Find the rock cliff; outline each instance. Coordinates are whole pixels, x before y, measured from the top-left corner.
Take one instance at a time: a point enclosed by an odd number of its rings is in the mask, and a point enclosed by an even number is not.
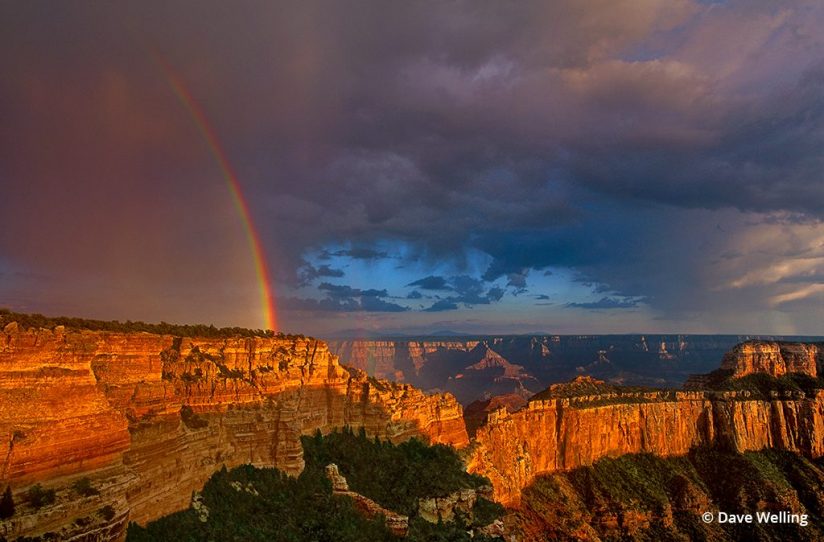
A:
[[[379,381],[358,370],[342,367],[322,342],[313,339],[261,337],[225,339],[186,338],[145,333],[124,333],[44,329],[20,329],[12,322],[0,334],[0,449],[3,460],[0,479],[14,489],[17,514],[0,525],[0,536],[11,538],[54,531],[65,538],[97,532],[95,540],[121,539],[128,521],[143,522],[188,505],[193,491],[198,490],[217,468],[245,463],[277,467],[291,474],[303,469],[301,435],[348,425],[397,442],[417,435],[429,441],[463,446],[468,442],[460,405],[450,395],[427,395],[409,385]],[[56,490],[56,503],[37,509],[28,502],[26,488],[37,482]],[[80,499],[71,489],[72,482],[89,477],[98,494]]]
[[[798,373],[805,374],[814,378],[818,376],[818,366],[824,362],[824,350],[817,344],[768,341],[747,341],[738,345],[725,355],[721,366],[722,370],[731,371],[734,379],[757,373],[764,373],[774,377],[779,377],[789,373]]]
[[[736,452],[753,451],[769,448],[796,452],[811,458],[824,456],[824,391],[816,383],[805,389],[776,389],[765,396],[746,390],[652,390],[614,386],[588,378],[580,378],[570,384],[552,387],[531,399],[522,410],[510,412],[504,407],[489,413],[485,424],[477,429],[473,443],[466,453],[470,471],[487,476],[494,484],[496,500],[508,505],[518,505],[522,488],[527,487],[537,475],[570,470],[591,465],[599,459],[627,454],[650,453],[660,457],[683,456],[696,446],[714,446]],[[754,373],[767,373],[767,378],[798,373],[807,378],[818,374],[821,358],[816,345],[750,342],[738,346],[724,358],[724,371],[743,376]]]
[[[740,344],[724,356],[720,371],[691,380],[716,389],[660,390],[609,384],[587,376],[551,386],[514,412],[506,408],[521,402],[488,400],[477,409],[486,416],[469,445],[460,405],[448,394],[427,395],[413,386],[375,379],[359,369],[342,366],[322,341],[298,337],[190,338],[171,335],[54,329],[22,329],[12,322],[0,334],[0,482],[11,485],[18,510],[10,520],[0,521],[0,537],[36,536],[51,532],[64,539],[121,540],[129,521],[144,522],[187,506],[193,493],[222,465],[274,466],[294,475],[304,467],[300,436],[350,426],[396,442],[416,436],[462,448],[469,470],[492,480],[495,499],[509,506],[520,504],[522,492],[540,476],[586,468],[603,459],[642,453],[662,457],[682,457],[700,447],[737,452],[778,449],[816,458],[824,456],[824,390],[819,379],[824,361],[821,344],[751,341]],[[512,371],[514,366],[490,349],[498,343],[419,343],[408,340],[401,358],[410,360],[408,371],[442,376],[478,363],[478,370]],[[387,342],[368,370],[384,372],[397,368],[398,346]],[[36,482],[55,491],[55,502],[36,507],[27,490]],[[84,479],[95,492],[81,493]],[[444,367],[433,364],[439,351]],[[414,362],[428,356],[426,366]]]
[[[409,529],[409,517],[401,514],[396,513],[381,506],[373,500],[358,493],[350,490],[346,478],[341,475],[336,464],[332,463],[325,467],[326,475],[332,485],[332,490],[335,495],[339,495],[347,497],[353,500],[356,509],[365,516],[371,519],[382,518],[386,526],[395,536],[402,537],[407,536]]]
[[[533,394],[554,383],[566,381],[580,375],[586,375],[616,383],[637,385],[680,387],[690,375],[708,372],[718,368],[719,360],[736,345],[751,338],[744,336],[699,335],[599,335],[577,336],[538,335],[534,336],[438,337],[424,337],[413,339],[375,339],[333,340],[329,342],[330,349],[345,364],[362,369],[372,376],[410,383],[425,390],[451,392],[465,406],[477,400],[486,400],[492,396],[515,393],[524,388]],[[782,346],[786,358],[793,346],[783,341]],[[780,337],[760,337],[774,342]]]

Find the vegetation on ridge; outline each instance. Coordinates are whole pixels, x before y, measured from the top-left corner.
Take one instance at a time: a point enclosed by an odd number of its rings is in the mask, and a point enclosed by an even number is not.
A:
[[[465,472],[463,463],[451,447],[439,444],[430,446],[415,438],[398,445],[378,439],[368,439],[362,429],[357,435],[349,428],[323,436],[319,432],[313,437],[301,437],[307,469],[322,469],[330,463],[338,464],[341,473],[347,480],[351,489],[374,500],[386,508],[410,516],[416,512],[418,498],[442,497],[461,489],[476,488],[490,484],[486,478]]]
[[[614,394],[624,394],[647,393],[666,391],[673,391],[660,388],[656,388],[644,386],[632,386],[608,383],[591,377],[584,376],[578,377],[570,381],[550,385],[549,387],[530,398],[530,400],[537,400],[557,398],[571,398],[583,396]]]
[[[481,535],[471,538],[466,529],[480,522],[489,523],[504,513],[500,505],[483,500],[476,505],[474,522],[461,519],[452,523],[431,524],[414,515],[417,498],[446,494],[457,489],[488,484],[486,479],[466,473],[456,453],[446,446],[428,446],[416,440],[398,445],[369,438],[362,432],[356,434],[347,429],[342,432],[303,438],[306,466],[302,474],[296,478],[287,476],[277,469],[242,466],[229,471],[224,468],[211,477],[191,508],[161,518],[143,527],[133,523],[129,526],[127,542],[170,540],[181,542],[210,540],[256,542],[340,541],[345,542],[393,542],[398,540],[379,519],[369,520],[356,510],[350,498],[333,494],[324,470],[327,463],[336,462],[351,488],[393,511],[412,515],[407,540],[411,542],[483,542],[491,540]]]
[[[807,397],[813,397],[818,390],[824,389],[824,378],[820,377],[816,378],[803,373],[788,373],[779,377],[775,377],[769,374],[758,372],[738,378],[732,378],[732,370],[719,369],[706,375],[706,388],[721,391],[750,391],[750,399],[758,399],[771,400],[776,391],[781,399],[798,394],[802,394]]]
[[[238,327],[226,327],[218,328],[213,325],[195,324],[172,324],[164,322],[156,323],[149,323],[138,321],[108,321],[68,317],[50,317],[39,314],[29,314],[13,312],[7,309],[0,308],[0,330],[10,323],[15,322],[23,328],[43,328],[52,329],[58,326],[64,326],[70,329],[81,330],[132,333],[143,332],[155,334],[185,337],[216,338],[245,337],[274,337],[291,339],[307,337],[301,335],[286,335],[269,330],[253,329]]]
[[[538,477],[523,492],[520,508],[512,513],[514,522],[527,530],[539,530],[549,539],[569,539],[576,533],[588,532],[598,539],[644,541],[685,540],[727,541],[732,540],[764,541],[785,540],[811,541],[824,539],[824,467],[824,459],[810,460],[796,453],[774,450],[740,453],[702,446],[681,457],[662,458],[651,454],[634,454],[599,460],[591,466]],[[755,514],[760,511],[775,513],[782,511],[808,515],[808,526],[793,523],[705,523],[700,514],[719,511],[737,514]]]

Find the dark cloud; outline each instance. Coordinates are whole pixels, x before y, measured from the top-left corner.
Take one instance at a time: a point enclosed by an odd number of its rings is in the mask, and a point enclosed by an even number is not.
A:
[[[341,256],[347,256],[354,259],[358,259],[369,260],[387,258],[388,256],[387,252],[365,248],[353,248],[353,249],[337,251],[334,255]]]
[[[409,308],[393,303],[389,302],[377,297],[363,297],[361,300],[361,306],[362,310],[372,312],[404,312],[409,310]]]
[[[290,297],[281,298],[278,303],[279,307],[293,310],[327,312],[406,312],[409,308],[384,300],[388,295],[387,290],[365,289],[354,288],[346,285],[336,285],[324,282],[316,287],[327,296],[322,299]]]
[[[453,289],[448,284],[446,278],[439,276],[428,276],[407,284],[408,287],[416,287],[427,290],[446,290]]]
[[[523,269],[519,272],[509,273],[507,276],[507,287],[513,287],[512,294],[516,296],[527,291],[527,277],[530,269]]]
[[[486,289],[484,281],[467,275],[457,275],[444,280],[444,287],[439,289],[451,291],[455,293],[443,299],[439,299],[424,311],[431,312],[436,312],[450,310],[456,310],[460,307],[472,307],[478,305],[487,305],[502,300],[505,290],[496,286]]]
[[[450,293],[434,306],[462,308],[506,300],[491,283],[503,277],[511,294],[525,291],[531,270],[565,269],[606,299],[643,297],[651,309],[664,312],[754,309],[806,294],[809,262],[751,240],[755,229],[776,243],[804,239],[801,249],[818,246],[802,222],[824,220],[824,67],[822,63],[824,8],[817,2],[770,3],[733,1],[710,6],[685,0],[651,0],[639,11],[631,0],[581,2],[567,0],[501,6],[474,2],[429,4],[305,2],[287,5],[204,2],[197,11],[182,3],[48,6],[35,2],[1,4],[0,16],[9,26],[0,38],[1,165],[0,252],[19,270],[56,276],[35,287],[10,278],[0,295],[30,298],[42,311],[59,302],[86,315],[156,319],[246,318],[258,298],[248,245],[220,168],[150,51],[162,55],[208,117],[248,201],[276,286],[281,292],[344,275],[335,265],[306,265],[308,254],[356,260],[352,265],[375,265],[390,257],[412,262],[424,277],[408,286]],[[411,279],[406,276],[370,290],[336,290],[319,286],[316,297],[284,306],[355,309],[388,296],[367,294]],[[791,258],[795,288],[758,255]],[[480,253],[488,265],[478,277],[469,254]],[[793,224],[762,224],[790,214],[800,218]],[[729,245],[742,238],[751,244],[740,249]],[[725,260],[713,250],[742,256]],[[709,231],[722,220],[726,231]]]
[[[340,278],[344,276],[344,271],[341,269],[333,268],[326,264],[316,267],[306,262],[303,267],[299,270],[300,284],[304,286],[310,284],[317,279],[325,277],[334,278]]]
[[[407,295],[407,299],[420,299],[424,297],[421,293],[421,292],[417,290],[414,290]]]
[[[439,300],[434,303],[429,307],[423,310],[426,312],[437,312],[455,310],[459,308],[456,302],[450,298],[451,299],[445,299]]]
[[[336,285],[324,282],[318,286],[318,290],[326,292],[329,296],[334,298],[357,297],[387,297],[388,295],[387,290],[368,289],[364,290],[344,285]]]
[[[488,299],[492,302],[500,301],[505,293],[503,289],[498,287],[493,287],[488,290],[486,295]]]
[[[639,300],[631,300],[627,299],[621,300],[615,298],[603,297],[599,300],[594,302],[578,302],[568,303],[564,306],[571,308],[579,308],[595,310],[626,309],[631,308],[635,308],[639,305]]]
[[[384,251],[371,249],[372,248],[359,247],[361,248],[344,249],[331,252],[326,250],[323,250],[320,255],[320,259],[328,259],[333,256],[338,257],[346,257],[361,260],[371,260],[387,258],[388,257],[388,253]]]

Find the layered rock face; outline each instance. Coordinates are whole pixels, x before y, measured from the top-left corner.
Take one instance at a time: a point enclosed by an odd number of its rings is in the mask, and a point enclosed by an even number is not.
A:
[[[464,410],[464,420],[470,437],[474,437],[476,429],[482,425],[486,420],[489,413],[504,407],[510,412],[516,411],[525,406],[529,398],[528,394],[512,394],[500,395],[481,401],[476,401],[466,406]]]
[[[333,340],[329,342],[331,352],[340,356],[343,363],[365,370],[372,376],[407,382],[426,390],[451,392],[465,405],[497,395],[516,393],[523,389],[533,394],[556,382],[564,382],[582,374],[621,384],[674,387],[681,386],[689,376],[717,369],[719,361],[731,348],[750,337],[735,336],[669,335],[631,335],[547,336],[526,336],[462,338],[380,339]],[[786,353],[789,343],[783,343]]]
[[[508,505],[517,505],[523,488],[529,485],[537,475],[569,470],[591,465],[598,459],[636,453],[651,453],[661,457],[685,455],[696,446],[716,446],[736,452],[752,451],[770,448],[795,452],[814,458],[824,456],[824,390],[771,392],[769,399],[759,398],[749,391],[636,391],[581,379],[569,385],[580,392],[570,395],[567,388],[555,386],[533,399],[521,410],[511,413],[504,407],[490,413],[485,424],[477,429],[473,444],[467,451],[469,470],[487,476],[494,484],[496,500]],[[764,372],[779,376],[791,371],[817,375],[818,351],[815,345],[746,343],[733,350],[724,360],[727,369],[739,368],[739,373]]]
[[[376,380],[361,371],[342,367],[321,341],[299,338],[193,339],[151,334],[53,330],[21,330],[11,323],[0,335],[0,425],[3,483],[12,485],[19,511],[0,527],[0,534],[10,538],[58,530],[66,538],[97,529],[107,532],[96,539],[121,539],[127,521],[144,522],[188,505],[192,491],[198,490],[216,469],[245,463],[277,467],[294,475],[304,468],[299,436],[348,425],[397,442],[415,436],[460,447],[468,443],[460,406],[450,395],[427,395],[411,386]],[[26,505],[25,488],[36,481],[57,490],[57,504],[36,510]],[[68,487],[80,477],[89,477],[100,494],[81,500]]]
[[[778,378],[788,373],[801,373],[813,377],[818,377],[818,368],[824,361],[824,351],[819,344],[778,342],[772,341],[748,341],[738,345],[725,355],[720,369],[731,371],[734,378],[738,378],[757,373],[764,373]]]
[[[445,361],[443,357],[452,353],[467,353],[477,346],[478,341],[440,340],[407,341],[389,340],[337,340],[329,341],[330,350],[346,364],[365,371],[371,376],[382,378],[413,382],[429,360],[438,363]]]

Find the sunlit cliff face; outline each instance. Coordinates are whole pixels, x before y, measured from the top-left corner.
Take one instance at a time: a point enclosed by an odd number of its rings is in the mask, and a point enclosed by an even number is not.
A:
[[[22,310],[111,318],[263,325],[254,260],[244,237],[244,227],[214,156],[156,59],[162,57],[202,110],[236,176],[267,258],[283,329],[321,334],[346,331],[587,332],[677,331],[682,332],[817,333],[822,311],[822,216],[823,8],[816,2],[649,2],[556,2],[500,7],[461,3],[440,6],[304,4],[292,7],[210,4],[195,12],[183,4],[148,8],[137,3],[95,8],[33,4],[0,7],[10,30],[0,38],[2,124],[0,138],[0,305]]]

